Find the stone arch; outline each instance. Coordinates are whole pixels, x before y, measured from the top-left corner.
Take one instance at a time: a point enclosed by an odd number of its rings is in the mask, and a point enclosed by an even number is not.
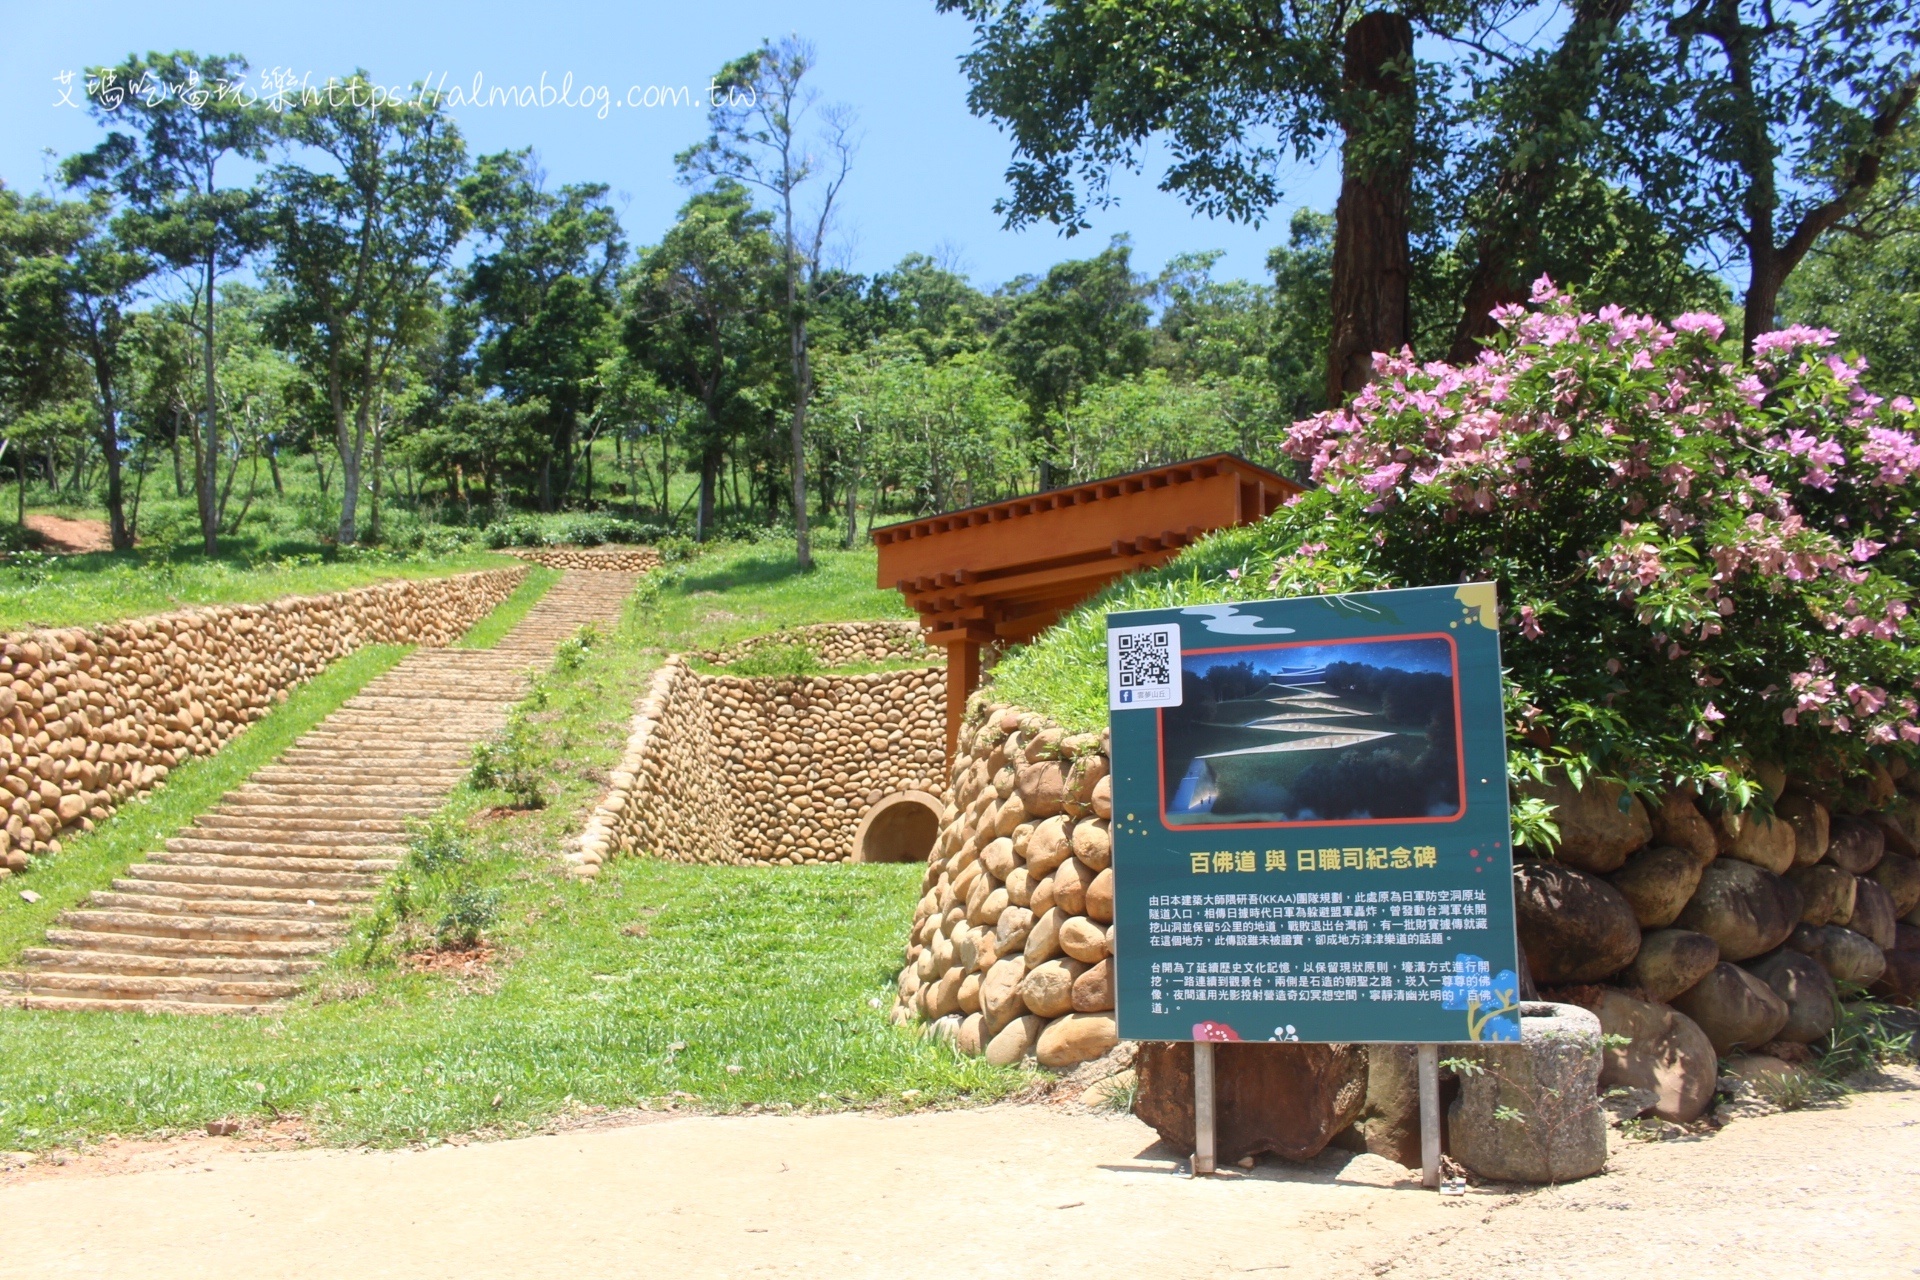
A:
[[[854,835],[851,860],[855,862],[925,862],[938,835],[943,804],[937,797],[923,791],[909,790],[887,796],[871,807],[862,819]]]

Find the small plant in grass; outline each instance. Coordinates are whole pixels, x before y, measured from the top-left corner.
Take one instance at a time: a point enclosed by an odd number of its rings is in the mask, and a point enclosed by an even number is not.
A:
[[[505,792],[518,809],[537,809],[546,803],[546,786],[542,773],[543,764],[537,731],[527,720],[523,709],[516,709],[496,740],[479,744],[473,749],[470,782],[476,789]]]
[[[1843,1084],[1810,1070],[1791,1070],[1780,1074],[1767,1076],[1753,1082],[1755,1093],[1764,1100],[1782,1111],[1795,1111],[1845,1096],[1850,1090]]]
[[[446,895],[444,912],[437,927],[437,939],[442,946],[474,947],[479,943],[483,934],[497,922],[502,894],[498,889],[480,887],[470,883],[462,883],[454,886]]]
[[[579,628],[575,635],[559,645],[555,656],[554,665],[556,670],[563,673],[571,673],[583,666],[594,647],[600,643],[602,638],[600,630],[594,622],[588,622]]]
[[[1841,984],[1842,1001],[1839,1022],[1821,1046],[1818,1073],[1822,1079],[1837,1084],[1853,1074],[1879,1065],[1911,1063],[1915,1060],[1917,1047],[1912,1027],[1902,1025],[1895,1007],[1868,997],[1865,989],[1855,984]]]
[[[811,647],[800,643],[780,642],[759,646],[726,668],[729,672],[743,676],[796,678],[812,675],[825,669],[819,656]]]

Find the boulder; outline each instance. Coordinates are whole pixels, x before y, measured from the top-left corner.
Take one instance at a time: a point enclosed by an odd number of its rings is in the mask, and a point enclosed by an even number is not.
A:
[[[1887,850],[1911,857],[1920,856],[1920,803],[1911,796],[1902,795],[1872,817],[1884,834]]]
[[[1088,818],[1076,824],[1071,835],[1071,843],[1075,856],[1088,867],[1096,872],[1106,870],[1111,865],[1111,839],[1108,821],[1103,818]]]
[[[1804,867],[1817,863],[1824,857],[1830,838],[1830,814],[1826,807],[1812,797],[1795,793],[1782,796],[1775,804],[1775,814],[1793,827],[1796,840],[1793,866]]]
[[[1060,945],[1067,955],[1079,961],[1089,964],[1097,963],[1108,956],[1106,928],[1084,916],[1074,916],[1066,921],[1060,932]]]
[[[1773,1039],[1809,1045],[1827,1036],[1837,1024],[1840,1010],[1839,996],[1834,980],[1821,965],[1806,955],[1787,946],[1748,963],[1745,967],[1768,985],[1788,1006],[1789,1018]]]
[[[1671,924],[1692,896],[1697,886],[1703,867],[1690,853],[1672,846],[1654,845],[1631,854],[1624,865],[1608,878],[1627,900],[1642,929],[1657,929]]]
[[[1083,916],[1085,912],[1085,894],[1095,874],[1076,858],[1069,856],[1056,869],[1053,876],[1054,892],[1053,904],[1060,908],[1069,916]]]
[[[1112,966],[1112,959],[1106,958],[1091,966],[1074,981],[1071,996],[1073,1012],[1099,1012],[1111,1010],[1115,1007]]]
[[[987,972],[981,984],[981,1009],[988,1028],[986,1033],[989,1039],[1011,1021],[1027,1011],[1020,993],[1020,985],[1025,976],[1025,964],[1023,956],[1016,955],[997,961]]]
[[[1577,870],[1601,874],[1617,870],[1631,852],[1649,843],[1653,829],[1645,806],[1618,784],[1590,778],[1584,787],[1576,788],[1562,775],[1556,774],[1550,784],[1527,783],[1518,788],[1523,796],[1543,799],[1554,808],[1553,818],[1560,830],[1560,843],[1554,854],[1558,861]]]
[[[1683,929],[1665,929],[1646,933],[1633,964],[1622,974],[1622,979],[1656,1001],[1668,1001],[1689,988],[1712,971],[1720,958],[1718,945],[1707,935]]]
[[[1029,936],[1033,921],[1033,913],[1025,906],[1009,905],[1001,914],[995,929],[996,953],[1005,956],[1021,950]]]
[[[1072,1011],[1072,990],[1075,980],[1085,972],[1086,966],[1072,959],[1054,959],[1039,964],[1026,973],[1020,984],[1020,995],[1029,1012],[1044,1018],[1055,1018]]]
[[[1072,855],[1067,819],[1063,815],[1048,818],[1037,825],[1028,838],[1025,853],[1025,863],[1030,876],[1036,881],[1044,877]]]
[[[1343,1044],[1279,1044],[1248,1042],[1215,1044],[1216,1157],[1222,1166],[1246,1157],[1271,1153],[1296,1161],[1311,1159],[1357,1117],[1365,1103],[1368,1073],[1366,1046]],[[1179,1153],[1193,1151],[1193,1045],[1189,1042],[1143,1042],[1135,1061],[1138,1075],[1134,1112]]]
[[[1834,815],[1830,822],[1830,837],[1825,860],[1856,875],[1866,874],[1878,863],[1885,851],[1885,837],[1879,826],[1870,820],[1851,815]]]
[[[1752,863],[1732,858],[1721,858],[1707,866],[1695,894],[1674,922],[1680,927],[1709,935],[1718,944],[1723,961],[1743,960],[1769,951],[1787,939],[1802,912],[1797,891],[1779,876]]]
[[[1853,930],[1838,926],[1819,926],[1799,925],[1788,939],[1787,946],[1813,959],[1837,982],[1868,984],[1879,978],[1885,967],[1885,952],[1871,941]]]
[[[1118,1044],[1117,1024],[1111,1013],[1070,1013],[1051,1022],[1039,1035],[1035,1052],[1040,1066],[1057,1069],[1074,1066],[1101,1056]]]
[[[1098,922],[1111,923],[1113,919],[1114,904],[1113,889],[1114,881],[1112,867],[1100,871],[1086,890],[1086,911],[1088,916]]]
[[[1699,811],[1693,799],[1683,792],[1671,792],[1651,811],[1650,821],[1654,842],[1685,850],[1703,865],[1718,855],[1718,843],[1712,826]]]
[[[1885,854],[1869,875],[1882,886],[1889,894],[1896,918],[1906,916],[1920,906],[1920,861],[1900,854]]]
[[[1691,1019],[1666,1005],[1636,999],[1614,988],[1604,988],[1591,1008],[1606,1035],[1627,1037],[1628,1044],[1604,1048],[1598,1086],[1603,1093],[1616,1088],[1647,1090],[1654,1097],[1649,1109],[1658,1118],[1677,1123],[1690,1123],[1704,1113],[1712,1103],[1717,1072],[1717,1056],[1706,1034]]]
[[[981,851],[980,860],[995,879],[1003,882],[1021,864],[1014,853],[1012,840],[1005,836],[992,839]]]
[[[984,1051],[985,1046],[982,1035],[983,1023],[983,1016],[978,1012],[965,1016],[953,1040],[954,1049],[967,1056],[980,1056]]]
[[[1601,1023],[1593,1013],[1570,1004],[1522,1003],[1521,1012],[1522,1039],[1518,1044],[1484,1045],[1461,1051],[1458,1056],[1480,1062],[1481,1072],[1461,1074],[1459,1094],[1448,1112],[1452,1156],[1480,1177],[1503,1182],[1556,1183],[1587,1177],[1601,1170],[1607,1156],[1607,1117],[1600,1107],[1597,1087],[1601,1064]]]
[[[1707,976],[1672,1001],[1675,1008],[1696,1022],[1722,1056],[1741,1046],[1758,1046],[1774,1039],[1789,1017],[1788,1006],[1767,983],[1740,967],[1723,961]]]
[[[1609,976],[1632,962],[1641,941],[1632,906],[1618,890],[1599,877],[1556,863],[1520,862],[1514,868],[1518,933],[1534,980],[1545,985],[1590,982]]]
[[[1357,1123],[1365,1150],[1410,1168],[1420,1168],[1423,1157],[1421,1141],[1418,1090],[1417,1055],[1414,1045],[1374,1044],[1368,1046],[1368,1075],[1365,1104]]]
[[[1060,953],[1059,931],[1065,917],[1056,907],[1037,917],[1033,923],[1024,945],[1024,955],[1029,971]]]
[[[1015,1019],[990,1039],[984,1056],[990,1064],[1000,1066],[1014,1065],[1033,1054],[1039,1037],[1047,1021],[1035,1015],[1028,1014]]]
[[[1800,893],[1802,907],[1801,922],[1812,926],[1843,922],[1851,916],[1855,899],[1855,876],[1830,863],[1796,867],[1786,877]]]
[[[1884,954],[1884,967],[1882,973],[1869,985],[1872,994],[1903,1003],[1912,1004],[1920,997],[1920,951],[1889,951]]]
[[[1786,872],[1796,863],[1797,837],[1794,827],[1786,820],[1750,810],[1744,813],[1723,812],[1719,818],[1721,855],[1753,864],[1777,875]]]
[[[1886,888],[1877,880],[1860,876],[1857,880],[1854,909],[1847,925],[1849,929],[1864,936],[1883,949],[1890,949],[1894,944],[1897,918],[1892,897]]]
[[[1067,768],[1060,760],[1042,760],[1019,765],[1016,774],[1016,792],[1027,814],[1037,818],[1060,814],[1064,811],[1067,794]]]

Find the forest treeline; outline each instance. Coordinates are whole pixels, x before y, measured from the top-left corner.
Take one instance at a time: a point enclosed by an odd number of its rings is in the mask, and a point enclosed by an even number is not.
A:
[[[1290,19],[1316,40],[1274,57],[1270,73],[1295,79],[1251,92],[1242,64],[1209,58],[1203,30],[1159,31],[1151,58],[1117,67],[1125,43],[1071,26],[1067,5],[949,3],[975,21],[974,110],[998,118],[1014,136],[1013,195],[1001,204],[1010,224],[1051,218],[1069,228],[1101,197],[1106,171],[1155,130],[1189,130],[1190,163],[1167,181],[1200,209],[1231,217],[1262,217],[1277,193],[1254,180],[1279,154],[1247,152],[1230,126],[1285,123],[1303,158],[1338,124],[1347,137],[1338,214],[1296,212],[1258,281],[1216,279],[1213,252],[1182,254],[1151,275],[1137,269],[1124,236],[1042,272],[983,288],[937,254],[914,254],[869,276],[835,265],[835,225],[847,182],[886,180],[858,169],[857,120],[819,100],[812,53],[798,38],[768,43],[720,69],[706,136],[676,159],[688,195],[654,244],[631,244],[606,183],[552,183],[529,148],[477,156],[433,99],[379,99],[358,73],[342,89],[268,106],[216,90],[244,73],[244,59],[191,53],[152,54],[90,72],[99,145],[65,159],[45,194],[0,185],[0,472],[106,508],[117,547],[138,535],[141,501],[157,490],[191,499],[209,553],[259,496],[283,491],[291,457],[312,477],[329,537],[342,545],[379,539],[383,511],[398,506],[446,523],[492,522],[516,510],[607,509],[701,536],[728,522],[791,526],[808,561],[808,518],[830,513],[849,542],[878,518],[934,511],[1225,449],[1284,468],[1278,445],[1288,423],[1320,410],[1383,334],[1431,358],[1471,358],[1479,303],[1506,298],[1526,272],[1547,270],[1594,305],[1755,314],[1755,280],[1790,318],[1832,323],[1873,353],[1884,385],[1912,378],[1913,268],[1920,233],[1905,196],[1913,183],[1912,72],[1879,52],[1911,22],[1894,12],[1836,19],[1832,30],[1750,50],[1768,76],[1813,63],[1805,49],[1859,33],[1871,45],[1805,101],[1757,124],[1817,152],[1824,171],[1783,146],[1765,156],[1725,154],[1741,105],[1705,96],[1703,70],[1660,91],[1726,117],[1701,133],[1669,129],[1630,155],[1607,114],[1610,89],[1554,75],[1585,49],[1604,70],[1609,59],[1647,54],[1633,9],[1604,28],[1541,29],[1534,46],[1450,64],[1455,84],[1477,84],[1477,98],[1432,94],[1432,69],[1390,39],[1403,25],[1309,6]],[[1738,196],[1783,165],[1767,216],[1819,225],[1789,265],[1757,278],[1735,295],[1725,265],[1740,229],[1716,222],[1683,179],[1688,163]],[[1073,95],[1170,61],[1192,81],[1187,99],[1142,100],[1144,115],[1109,121]],[[1443,33],[1463,48],[1508,28],[1465,21]],[[1387,201],[1374,241],[1355,237],[1368,201]],[[1541,132],[1541,110],[1593,126]],[[1815,218],[1827,188],[1845,207]]]

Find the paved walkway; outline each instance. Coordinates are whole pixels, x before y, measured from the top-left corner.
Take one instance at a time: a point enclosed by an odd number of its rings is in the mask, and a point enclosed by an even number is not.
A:
[[[1417,1189],[1407,1172],[1376,1157],[1328,1153],[1308,1165],[1264,1164],[1253,1171],[1194,1181],[1138,1121],[1011,1106],[890,1118],[872,1116],[689,1118],[429,1151],[244,1153],[232,1139],[204,1139],[147,1149],[115,1143],[55,1169],[46,1160],[0,1178],[0,1277],[138,1275],[149,1280],[361,1276],[592,1280],[599,1277],[1067,1278],[1265,1276],[1344,1280],[1381,1276],[1444,1280],[1607,1278],[1895,1277],[1920,1269],[1920,1199],[1908,1190],[1920,1165],[1920,1074],[1905,1070],[1840,1106],[1738,1121],[1712,1138],[1659,1144],[1619,1142],[1607,1173],[1576,1184],[1517,1194],[1481,1189],[1453,1199]]]
[[[419,649],[368,685],[179,836],[57,922],[43,946],[23,951],[21,972],[0,974],[0,999],[37,1008],[199,1013],[257,1013],[296,994],[403,854],[407,821],[435,811],[466,771],[472,746],[497,730],[526,688],[528,669],[548,663],[558,645],[588,622],[614,622],[637,577],[626,572],[567,572],[494,649]]]

